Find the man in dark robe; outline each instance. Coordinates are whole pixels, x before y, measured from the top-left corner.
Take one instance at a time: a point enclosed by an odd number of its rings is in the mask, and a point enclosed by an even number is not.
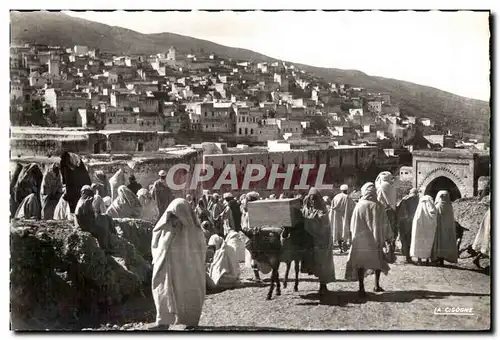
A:
[[[398,227],[399,231],[399,235],[402,247],[402,252],[406,259],[406,263],[413,263],[409,253],[411,244],[412,224],[416,209],[419,203],[419,197],[417,189],[412,188],[407,196],[404,197],[399,204],[396,211]]]
[[[75,227],[92,234],[98,241],[101,248],[106,252],[111,248],[111,243],[110,234],[116,234],[116,230],[113,226],[113,221],[111,217],[105,214],[100,214],[94,210],[94,193],[89,185],[84,185],[81,190],[81,195],[75,209]]]
[[[62,175],[63,184],[66,185],[66,195],[68,204],[69,204],[71,213],[74,213],[77,204],[80,197],[80,190],[85,185],[91,186],[91,180],[84,163],[79,156],[73,153],[63,152],[61,156],[60,167]]]
[[[240,207],[240,204],[235,200],[233,195],[230,193],[224,193],[224,198],[226,201],[232,215],[232,225],[231,223],[230,229],[232,229],[237,232],[241,231],[241,219],[242,215]]]
[[[129,185],[127,186],[136,196],[137,194],[137,193],[142,187],[136,180],[135,176],[134,175],[130,175],[129,180]]]
[[[160,219],[163,215],[163,214],[174,197],[171,191],[166,182],[166,178],[167,174],[163,169],[159,173],[160,178],[154,182],[152,190],[152,194],[158,206],[159,215]]]
[[[223,221],[221,217],[221,213],[222,214],[224,210],[224,206],[222,202],[220,201],[220,197],[218,193],[214,193],[211,197],[213,198],[209,201],[208,210],[210,211],[212,219],[214,223],[214,229],[215,233],[219,235],[220,237],[224,237]]]
[[[335,281],[335,271],[333,259],[333,243],[332,230],[329,221],[327,208],[318,189],[314,187],[310,189],[309,193],[304,200],[304,205],[302,209],[302,213],[304,218],[304,227],[306,232],[312,236],[314,267],[309,269],[319,280],[320,284],[319,291],[320,296],[328,292],[327,284]]]

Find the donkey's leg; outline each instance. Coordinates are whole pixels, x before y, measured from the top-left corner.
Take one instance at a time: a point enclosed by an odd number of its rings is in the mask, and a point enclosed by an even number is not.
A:
[[[287,283],[289,275],[289,273],[291,266],[291,261],[287,261],[286,264],[286,270],[283,284],[283,288],[287,289]]]
[[[277,270],[275,266],[273,266],[272,269],[271,280],[270,284],[270,288],[267,295],[267,300],[271,300],[273,291],[274,290],[275,280]]]
[[[298,291],[299,281],[300,264],[300,260],[296,259],[294,262],[295,272],[295,280],[294,291],[296,292]]]
[[[280,262],[278,261],[276,268],[276,275],[275,279],[277,287],[277,290],[276,295],[279,296],[281,295],[281,285],[279,277],[279,266]]]

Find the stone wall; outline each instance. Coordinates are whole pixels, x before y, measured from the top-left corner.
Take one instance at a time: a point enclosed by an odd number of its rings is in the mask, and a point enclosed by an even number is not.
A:
[[[108,140],[109,146],[110,144],[109,150],[118,153],[123,152],[146,151],[157,151],[159,148],[159,141],[158,136],[156,132],[120,131],[121,132],[107,134]]]
[[[158,173],[161,170],[169,171],[172,166],[181,163],[190,165],[192,170],[197,163],[202,163],[202,150],[196,150],[194,151],[189,151],[183,154],[156,153],[153,155],[137,157],[120,157],[121,159],[108,160],[104,159],[91,159],[86,163],[91,179],[95,179],[93,175],[96,170],[103,170],[107,175],[108,179],[112,177],[120,168],[126,173],[127,183],[128,185],[128,177],[133,173],[137,180],[144,188],[148,188],[152,184],[159,178]],[[174,181],[179,184],[186,182],[190,183],[191,177],[191,173],[187,173],[180,170],[174,175]],[[176,196],[181,197],[187,193],[187,189],[176,192],[174,192]]]
[[[55,155],[63,149],[67,151],[74,152],[81,154],[102,153],[130,153],[148,151],[158,151],[160,147],[167,147],[175,144],[175,139],[173,134],[163,133],[160,134],[156,131],[79,131],[68,129],[26,129],[12,128],[10,146],[11,150],[11,154],[14,158],[18,156],[24,157],[36,155],[41,156]]]
[[[158,132],[159,143],[159,147],[161,148],[165,148],[174,146],[176,144],[175,135],[175,134],[167,132]]]
[[[62,151],[66,151],[78,153],[88,153],[88,138],[74,139],[36,139],[10,138],[10,152],[11,158],[15,159],[20,157],[39,156],[51,156],[60,155]]]
[[[309,172],[308,185],[315,185],[320,164],[326,164],[323,184],[334,184],[333,190],[324,190],[324,194],[331,195],[337,192],[340,185],[346,183],[352,188],[359,187],[366,181],[374,180],[379,171],[392,169],[385,167],[384,162],[378,161],[387,157],[376,148],[348,148],[344,149],[314,150],[297,150],[282,152],[271,152],[265,151],[259,152],[210,155],[204,155],[204,164],[214,166],[214,176],[209,180],[203,183],[204,188],[211,189],[216,183],[220,175],[227,164],[234,164],[236,168],[238,188],[241,188],[245,171],[249,164],[261,164],[266,168],[267,172],[263,180],[250,183],[250,190],[256,190],[262,193],[282,193],[284,180],[277,180],[274,189],[267,190],[269,174],[273,164],[279,164],[279,173],[284,173],[289,164],[295,164],[295,169],[292,179],[291,188],[300,182],[301,172],[298,168],[300,164],[314,164],[315,168]],[[231,185],[224,185],[220,188],[220,192],[232,191],[236,194],[240,194],[242,190],[232,190]]]

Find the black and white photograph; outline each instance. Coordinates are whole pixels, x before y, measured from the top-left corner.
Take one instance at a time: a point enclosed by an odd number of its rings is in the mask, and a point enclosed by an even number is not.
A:
[[[480,10],[381,11],[203,10],[145,10],[9,10],[9,182],[9,290],[11,332],[54,331],[178,332],[453,331],[492,332],[491,216],[493,127],[491,110],[493,13],[487,8]]]

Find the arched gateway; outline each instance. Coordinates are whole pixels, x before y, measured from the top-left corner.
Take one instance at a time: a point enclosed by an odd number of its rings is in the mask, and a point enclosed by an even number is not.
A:
[[[490,157],[488,153],[474,153],[468,150],[450,149],[443,151],[413,151],[413,167],[414,171],[413,184],[420,192],[436,197],[435,196],[439,190],[449,190],[452,200],[464,197],[472,197],[478,194],[478,178],[481,176],[489,176],[489,167]]]

